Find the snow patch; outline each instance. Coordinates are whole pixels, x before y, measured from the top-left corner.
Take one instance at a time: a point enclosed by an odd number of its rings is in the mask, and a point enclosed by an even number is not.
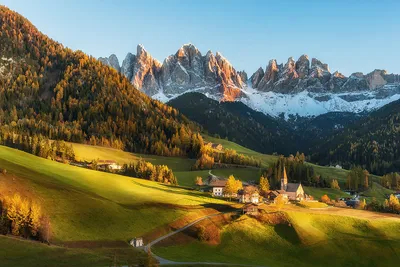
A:
[[[392,102],[400,99],[400,93],[396,93],[388,97],[379,99],[374,97],[377,92],[367,92],[345,93],[336,94],[320,93],[312,93],[305,91],[295,94],[284,94],[272,92],[260,92],[249,87],[244,90],[242,90],[246,96],[240,100],[251,108],[269,115],[276,117],[283,113],[288,120],[289,115],[298,115],[304,117],[316,116],[330,112],[351,112],[358,113],[366,111],[372,111]],[[347,101],[342,98],[344,96],[361,96],[365,99],[352,101]],[[320,101],[316,99],[322,99],[323,97],[327,97],[328,101]]]

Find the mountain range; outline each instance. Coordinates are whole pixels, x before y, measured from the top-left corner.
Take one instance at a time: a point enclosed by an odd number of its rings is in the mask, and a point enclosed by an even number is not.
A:
[[[388,74],[383,71],[375,71],[366,75],[356,74],[338,79],[338,74],[330,74],[328,66],[314,59],[309,62],[307,57],[303,56],[297,61],[289,60],[285,67],[272,60],[265,71],[259,70],[249,78],[244,71],[238,71],[219,53],[214,54],[210,51],[204,56],[191,44],[185,45],[161,63],[152,57],[142,46],[138,46],[136,55],[129,54],[120,66],[117,56],[112,56],[98,60],[79,51],[72,51],[43,34],[26,19],[5,7],[0,6],[1,43],[0,50],[0,143],[19,145],[39,151],[38,140],[44,138],[107,146],[136,152],[170,156],[197,157],[201,141],[200,130],[223,137],[265,153],[294,153],[298,150],[306,153],[311,161],[324,164],[340,164],[346,167],[357,164],[377,174],[399,169],[400,112],[398,75]],[[261,102],[263,109],[251,106]],[[148,96],[163,100],[167,105]]]
[[[156,99],[166,102],[182,94],[189,92],[200,92],[215,100],[222,101],[241,101],[251,108],[269,115],[276,117],[282,114],[287,118],[291,115],[298,115],[304,117],[316,116],[330,112],[361,112],[374,110],[400,98],[400,74],[389,74],[384,70],[377,69],[367,74],[356,72],[347,77],[337,71],[331,72],[328,65],[315,58],[309,59],[308,55],[302,55],[296,62],[291,56],[285,64],[278,64],[276,60],[270,60],[265,69],[260,68],[249,77],[245,71],[237,71],[227,59],[219,52],[213,54],[210,50],[203,56],[199,50],[192,44],[185,44],[174,54],[167,57],[162,63],[155,59],[146,51],[142,45],[138,45],[136,55],[129,53],[120,66],[117,58],[114,54],[107,58],[99,58],[99,60],[119,71],[128,78],[135,87]]]

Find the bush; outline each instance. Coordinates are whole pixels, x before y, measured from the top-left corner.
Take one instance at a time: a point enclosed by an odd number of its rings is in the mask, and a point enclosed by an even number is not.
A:
[[[329,197],[330,196],[327,196],[326,194],[321,197],[321,202],[328,203],[326,204],[331,203],[331,201]]]
[[[260,222],[265,223],[271,225],[285,224],[289,224],[289,221],[285,213],[281,212],[276,212],[272,213],[263,213],[259,215],[256,217]]]

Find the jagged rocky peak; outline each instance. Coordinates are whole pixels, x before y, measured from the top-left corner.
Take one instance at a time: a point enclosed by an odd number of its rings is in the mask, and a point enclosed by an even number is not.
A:
[[[132,71],[133,75],[131,81],[134,86],[149,95],[152,95],[158,92],[159,90],[158,78],[161,66],[161,63],[155,59],[145,50],[144,46],[139,44],[137,47],[137,53],[134,61],[133,62]]]
[[[219,52],[217,52],[215,57],[217,61],[217,63],[223,75],[224,82],[228,83],[227,84],[235,86],[241,88],[244,84],[244,83],[241,78],[237,71],[236,71],[228,60]]]
[[[359,72],[353,73],[349,78],[337,71],[332,74],[328,65],[313,57],[310,63],[308,55],[302,55],[296,62],[291,56],[285,65],[280,65],[274,60],[270,60],[265,72],[260,68],[251,76],[250,80],[252,87],[261,91],[273,91],[281,93],[295,93],[307,90],[310,92],[349,92],[371,90],[375,90],[380,88],[384,88],[387,84],[392,84],[395,88],[400,81],[400,75],[388,74],[386,71],[377,69],[372,72],[365,75]]]
[[[273,60],[270,60],[263,77],[259,83],[258,85],[258,89],[262,91],[267,91],[273,88],[274,84],[278,79],[278,75],[280,70],[280,68],[278,65],[276,60],[275,59],[271,59]]]
[[[113,68],[119,72],[121,71],[120,65],[117,57],[114,53],[107,58],[108,57],[100,57],[99,60],[100,61],[104,64],[109,66]]]
[[[242,83],[245,84],[246,84],[248,80],[248,76],[246,72],[244,70],[242,71],[238,71],[238,74],[241,79]]]
[[[260,82],[264,75],[264,71],[262,67],[260,67],[250,78],[250,82],[252,86],[252,88],[257,88],[259,83],[260,83]]]
[[[130,81],[132,80],[133,74],[133,66],[136,59],[136,56],[131,53],[128,53],[122,63],[121,69],[121,73]]]
[[[296,63],[296,71],[300,79],[307,77],[309,74],[310,65],[309,58],[307,55],[302,55],[298,60]]]
[[[365,77],[368,83],[370,89],[375,89],[383,86],[387,84],[388,83],[385,78],[387,77],[387,72],[386,70],[382,70],[376,69],[370,73],[368,73]]]
[[[312,58],[311,65],[310,76],[314,78],[318,78],[319,79],[321,83],[323,83],[327,82],[330,78],[331,74],[328,65],[323,63],[319,60],[315,58]]]
[[[287,79],[297,79],[299,76],[296,70],[296,63],[292,57],[290,57],[287,62],[284,66],[282,70],[282,74],[280,78]]]

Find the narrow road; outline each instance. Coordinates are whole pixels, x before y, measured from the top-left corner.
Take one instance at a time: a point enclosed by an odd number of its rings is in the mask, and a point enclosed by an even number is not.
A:
[[[229,263],[207,262],[178,262],[165,259],[154,254],[151,250],[151,246],[152,246],[161,241],[177,233],[181,232],[190,227],[206,219],[220,215],[225,214],[222,212],[219,213],[205,216],[198,219],[190,223],[185,226],[165,235],[158,238],[154,240],[148,244],[144,247],[145,252],[151,251],[150,252],[154,258],[158,261],[160,265],[226,265],[233,266],[254,267],[267,267],[265,266],[254,265],[238,264]]]

